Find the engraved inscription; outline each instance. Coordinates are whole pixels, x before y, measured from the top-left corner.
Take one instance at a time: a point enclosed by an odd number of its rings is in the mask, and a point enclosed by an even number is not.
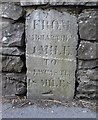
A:
[[[42,45],[40,46],[32,46],[32,54],[43,55],[64,55],[69,56],[67,55],[72,54],[70,50],[69,52],[68,49],[72,46],[62,46],[62,48],[60,48],[56,45],[57,46],[54,46],[50,45],[52,46],[47,45],[43,46]]]
[[[34,76],[39,75],[45,75],[45,74],[53,76],[53,75],[57,75],[60,74],[58,75],[63,76],[68,75],[66,76],[70,75],[64,70],[60,70],[58,73],[58,71],[54,71],[49,69],[48,70],[42,69],[44,70],[40,69],[33,69],[33,72],[32,73]]]
[[[57,82],[55,80],[51,79],[44,79],[46,80],[41,80],[42,86],[47,87],[65,87],[66,83],[65,85],[65,80],[59,80],[58,85]]]
[[[78,31],[77,22],[77,17],[66,12],[60,12],[56,10],[52,9],[48,10],[42,10],[38,9],[33,11],[32,12],[26,19],[26,34],[27,38],[26,47],[26,62],[27,68],[28,88],[28,96],[31,97],[42,97],[42,93],[47,93],[47,91],[52,91],[52,97],[50,93],[49,97],[52,98],[59,97],[60,99],[64,97],[65,98],[73,98],[74,93],[75,81],[76,61],[76,57],[77,37],[77,29]]]
[[[44,59],[46,65],[51,64],[52,65],[56,65],[57,61],[54,59],[50,60],[48,59]]]
[[[54,20],[50,21],[46,20],[34,20],[33,19],[32,24],[33,29],[38,29],[45,30],[43,29],[47,30],[50,29],[48,30],[52,29],[57,30],[67,29],[68,30],[70,25],[70,21],[68,20],[65,24],[65,21],[61,20],[57,21],[59,20]]]
[[[32,40],[35,41],[45,41],[49,40],[58,41],[59,42],[60,41],[64,42],[65,40],[66,42],[70,40],[72,36],[70,35],[69,37],[69,35],[65,33],[64,35],[53,35],[45,34],[47,35],[40,34],[42,35],[34,34],[32,36]]]

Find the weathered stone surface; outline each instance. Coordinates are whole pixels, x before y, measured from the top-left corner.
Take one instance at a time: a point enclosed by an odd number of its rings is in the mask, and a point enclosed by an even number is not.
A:
[[[19,56],[24,55],[24,52],[22,48],[12,47],[4,47],[0,48],[0,54],[5,55],[10,55]]]
[[[83,82],[87,81],[85,82],[90,81],[97,81],[98,79],[98,68],[94,69],[90,69],[86,70],[79,70],[77,74],[78,75],[78,79],[81,83],[81,80]]]
[[[88,10],[84,10],[79,16],[79,30],[80,38],[82,39],[89,40],[98,41],[98,34],[95,33],[98,33],[98,27],[97,29],[98,25],[98,10],[94,9],[90,9]]]
[[[2,75],[0,75],[0,96],[2,96]]]
[[[2,71],[7,72],[21,72],[24,65],[24,64],[20,57],[10,56],[2,56]]]
[[[2,20],[2,24],[5,24],[4,26],[2,25],[2,39],[0,39],[0,44],[1,42],[2,46],[7,46],[14,47],[19,46],[20,47],[24,45],[24,40],[25,42],[24,35],[24,24],[22,23],[17,23],[13,24],[9,22],[9,23],[5,21],[3,22]]]
[[[77,23],[77,19],[74,15],[70,15],[70,14],[66,12],[62,12],[62,13],[55,10],[34,10],[26,19],[26,35],[27,39],[26,48],[26,63],[27,67],[28,87],[28,97],[31,98],[38,98],[45,97],[61,99],[72,99],[74,95],[75,84],[75,80],[76,60],[76,48],[78,39],[77,38],[77,29],[78,31]]]
[[[79,69],[89,68],[93,68],[98,67],[98,60],[91,60],[93,61],[89,60],[91,61],[85,60],[87,61],[83,60],[79,60],[78,64],[79,62]]]
[[[89,100],[93,99],[97,99],[98,98],[96,90],[97,91],[98,91],[97,86],[98,88],[98,81],[96,86],[96,82],[88,82],[86,83],[81,83],[79,87],[77,96],[78,98],[82,98],[91,99]]]
[[[39,5],[44,5],[48,3],[50,1],[48,0],[20,0],[21,2],[21,6],[26,6]]]
[[[15,20],[16,20],[23,16],[24,13],[22,7],[18,5],[13,2],[14,3],[9,2],[11,3],[7,2],[8,3],[2,2],[2,4],[0,4],[0,8],[2,8],[2,12],[0,16],[5,18],[9,18]]]
[[[20,5],[20,0],[2,0],[4,1],[0,0],[0,4],[2,2],[15,2],[15,4]]]
[[[97,90],[98,84],[98,67],[97,69],[87,70],[79,70],[78,73],[78,79],[79,85],[77,89],[78,91],[77,97],[82,98],[87,98],[91,99],[91,98],[95,99],[96,97],[96,93],[98,92],[96,92],[98,89]]]
[[[21,5],[24,6],[38,5],[46,4],[47,3],[51,5],[79,5],[92,6],[97,6],[98,5],[97,2],[98,0],[77,0],[79,1],[75,0],[21,0]]]
[[[94,6],[98,5],[97,2],[97,0],[50,0],[50,4],[53,5],[79,5],[90,6]]]
[[[21,88],[20,87],[25,85],[26,79],[26,75],[25,74],[21,74],[17,73],[19,74],[13,73],[2,73],[1,75],[0,73],[0,77],[2,74],[2,95],[5,96],[12,96],[13,94],[13,96],[17,93],[17,89]]]
[[[81,41],[79,46],[78,53],[78,58],[81,59],[85,60],[94,59],[98,58],[98,50],[97,52],[98,48],[97,50],[98,46],[98,43],[94,43],[83,41]]]
[[[0,73],[2,70],[2,55],[0,55]]]

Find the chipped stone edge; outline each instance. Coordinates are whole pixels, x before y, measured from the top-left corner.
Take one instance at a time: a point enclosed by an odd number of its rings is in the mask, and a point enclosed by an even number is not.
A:
[[[57,6],[61,5],[68,6],[98,6],[98,1],[96,2],[22,2],[20,3],[22,7],[23,5],[24,7],[27,6],[40,5],[47,5],[47,4],[51,6]]]
[[[0,102],[2,102],[2,73],[0,76]],[[0,37],[2,37],[2,18],[0,16],[0,27],[1,25],[0,30],[0,34],[1,36]],[[0,119],[2,119],[2,104],[0,104]],[[0,57],[0,71],[2,68],[2,57]],[[2,4],[0,10],[0,14],[1,16],[2,8]],[[0,44],[0,47],[2,47],[2,44]]]
[[[64,1],[59,2],[55,2],[51,0],[41,1],[43,2],[39,1],[41,2],[31,2],[31,0],[25,1],[27,0],[0,0],[0,3],[4,2],[2,3],[7,2],[16,2],[20,3],[21,6],[27,6],[40,5],[47,5],[47,4],[51,6],[65,5],[65,6],[69,5],[70,6],[75,6],[73,5],[80,6],[98,6],[98,0],[95,1],[91,0],[87,1],[85,0],[85,2],[81,1],[83,2],[74,2],[76,1],[68,2],[69,1],[62,2]]]
[[[72,6],[76,5],[80,6],[78,5],[83,6],[98,6],[97,2],[66,2],[64,3],[51,3],[51,5],[72,5]]]

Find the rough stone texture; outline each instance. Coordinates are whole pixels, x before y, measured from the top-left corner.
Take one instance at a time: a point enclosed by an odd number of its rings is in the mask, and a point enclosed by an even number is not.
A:
[[[22,67],[23,69],[24,64],[20,57],[8,56],[2,56],[2,71],[5,72],[22,72]]]
[[[1,5],[0,3],[0,18],[2,18],[0,22],[0,28],[2,28],[0,35],[0,58],[1,62],[0,67],[0,71],[2,71],[1,75],[0,76],[2,77],[1,82],[2,80],[2,95],[5,96],[10,96],[14,95],[20,91],[24,86],[26,90],[26,75],[24,74],[25,70],[24,71],[25,65],[25,59],[22,58],[25,58],[25,38],[25,30],[24,26],[25,26],[23,22],[24,22],[24,13],[25,13],[23,9],[19,4],[20,3],[15,3],[15,1],[14,0],[12,4],[11,0],[9,3],[7,0],[5,4],[4,0]],[[1,9],[2,6],[2,11]]]
[[[79,30],[80,38],[85,40],[89,40],[98,41],[98,34],[95,33],[98,33],[98,27],[97,29],[98,25],[98,10],[96,9],[90,9],[88,10],[84,10],[79,16]]]
[[[98,22],[98,10],[96,6],[98,6],[98,0],[19,0],[2,0],[2,9],[0,1],[0,16],[3,19],[0,22],[0,28],[2,28],[0,34],[0,62],[0,71],[4,71],[3,75],[3,79],[0,80],[0,85],[3,81],[3,95],[15,95],[15,93],[21,93],[20,88],[25,86],[24,80],[26,83],[26,78],[23,77],[26,71],[25,66],[25,57],[24,53],[25,49],[25,41],[24,37],[25,37],[24,27],[25,25],[20,22],[25,22],[24,10],[21,6],[33,6],[31,7],[25,7],[27,14],[26,20],[27,48],[26,54],[27,62],[28,89],[28,96],[34,98],[38,97],[59,98],[57,99],[66,98],[71,98],[74,96],[75,84],[75,80],[77,77],[79,85],[77,89],[78,93],[77,95],[80,99],[81,97],[92,99],[96,98],[96,89],[98,81],[98,56],[97,51],[98,43],[98,28],[97,30]],[[76,53],[77,43],[80,43],[77,56],[77,71],[76,68]],[[79,35],[80,41],[77,41],[77,34],[78,32],[77,23],[79,23]],[[78,19],[72,14],[78,13],[81,15],[77,15]],[[78,73],[75,79],[76,74],[75,75],[76,70]],[[73,8],[77,8],[75,10],[73,13]],[[17,3],[21,1],[21,5]],[[40,8],[40,10],[33,10],[36,9]],[[9,74],[8,72],[15,72]],[[16,71],[19,74],[15,74]],[[2,60],[2,55],[4,55]],[[60,7],[57,6],[60,5]]]
[[[98,5],[97,2],[98,0],[50,0],[50,4],[53,5],[79,5],[90,6],[94,6]]]
[[[0,54],[0,71],[2,71],[2,56]]]
[[[97,90],[98,84],[98,53],[98,35],[98,28],[97,30],[98,22],[98,10],[96,9],[88,9],[88,10],[81,11],[83,12],[79,15],[78,21],[79,23],[79,32],[81,41],[80,42],[78,50],[78,69],[82,69],[80,70],[78,70],[77,76],[79,85],[77,89],[77,97],[80,98],[96,99],[97,98],[97,94],[98,88]],[[94,69],[95,68],[97,69]]]
[[[0,0],[0,4],[2,2],[16,2],[14,3],[20,5],[20,0],[2,0],[4,1]]]
[[[78,73],[78,79],[79,85],[77,91],[78,89],[78,92],[77,97],[81,98],[85,98],[94,99],[96,98],[97,89],[98,85],[98,68],[90,70],[79,70]]]
[[[79,1],[75,0],[19,0],[21,1],[21,5],[24,6],[38,5],[48,4],[53,5],[79,5],[92,6],[97,6],[98,4],[97,5],[98,0],[77,0]]]
[[[78,75],[78,79],[81,83],[81,80],[83,82],[91,80],[92,81],[97,81],[98,79],[98,68],[94,69],[90,69],[86,70],[79,70],[77,74]]]
[[[12,47],[2,47],[4,48],[0,48],[0,54],[5,55],[10,55],[17,56],[21,56],[25,54],[24,50],[22,48]]]
[[[79,62],[78,66],[79,64],[79,69],[87,69],[85,68],[89,69],[87,68],[91,69],[97,67],[98,67],[98,60],[89,60],[91,61],[85,60],[87,61],[83,60],[79,60],[78,64]]]
[[[37,5],[41,5],[39,4],[43,5],[47,4],[49,1],[50,0],[20,0],[21,2],[21,6],[28,6]]]
[[[24,86],[26,82],[26,75],[24,74],[8,73],[2,73],[2,95],[5,96],[15,96],[16,92],[17,94],[17,89],[19,89],[19,87]]]
[[[26,34],[27,38],[26,49],[26,63],[27,67],[28,87],[28,97],[31,98],[39,98],[44,97],[62,99],[72,99],[74,95],[75,84],[75,80],[76,60],[76,56],[77,36],[77,19],[74,15],[70,15],[70,14],[66,12],[62,12],[62,13],[55,10],[34,10],[26,19]]]
[[[78,53],[78,58],[81,59],[85,60],[94,59],[98,58],[98,54],[97,49],[98,51],[97,46],[98,48],[98,43],[94,43],[83,41],[81,41],[79,46]]]
[[[0,39],[0,44],[1,42],[2,46],[7,46],[14,47],[18,46],[17,47],[19,46],[20,47],[24,45],[24,40],[25,42],[24,35],[24,24],[22,23],[17,23],[13,24],[9,22],[5,23],[7,22],[3,21],[5,22],[1,21],[4,23],[1,23],[6,25],[3,26],[2,24],[2,39]]]
[[[9,2],[11,3],[7,2],[8,3],[2,2],[2,4],[0,4],[0,8],[2,8],[2,12],[0,16],[5,18],[9,18],[14,20],[18,20],[19,18],[23,16],[24,13],[22,7],[14,3]]]

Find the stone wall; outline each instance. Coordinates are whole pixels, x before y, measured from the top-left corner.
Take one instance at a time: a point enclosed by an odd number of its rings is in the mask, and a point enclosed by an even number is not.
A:
[[[26,76],[25,71],[26,73],[25,58],[25,13],[22,8],[21,6],[16,3],[3,3],[1,4],[0,5],[0,9],[2,6],[1,18],[2,16],[2,37],[0,39],[0,43],[2,44],[2,48],[0,48],[0,53],[2,56],[2,72],[2,95],[5,96],[14,96],[19,90],[22,86],[26,86]]]
[[[77,89],[78,91],[78,97],[87,98],[92,99],[97,97],[96,94],[98,82],[98,53],[97,49],[98,45],[98,28],[97,30],[98,22],[98,9],[94,9],[95,8],[91,9],[84,9],[79,15],[78,19],[79,27],[79,39],[78,56],[78,65],[77,78],[79,85]]]
[[[32,2],[25,2],[25,1],[10,3],[3,2],[0,6],[2,9],[1,15],[2,21],[2,35],[1,40],[2,48],[0,48],[0,53],[2,56],[2,69],[1,73],[2,77],[2,96],[12,96],[21,90],[27,91],[25,89],[27,88],[28,95],[30,98],[37,97],[44,97],[48,95],[48,97],[55,96],[54,98],[64,98],[64,99],[68,98],[72,99],[73,97],[89,99],[94,99],[97,97],[96,95],[98,76],[98,55],[97,51],[98,41],[97,29],[98,21],[98,10],[97,5],[98,7],[97,1],[93,2],[94,1],[86,1],[82,2],[72,1],[69,2],[65,0],[59,2],[55,0],[47,1],[49,0],[40,1],[36,1],[38,2],[32,0]],[[46,65],[44,65],[42,58],[45,57],[46,61]],[[41,38],[42,33],[49,38]],[[44,23],[34,21],[41,19]],[[45,70],[46,67],[48,71],[44,71],[44,78],[43,75],[43,69]],[[44,81],[45,78],[50,80],[49,81]],[[39,48],[39,46],[44,46],[44,48]],[[47,18],[50,21],[47,24]],[[40,51],[45,48],[44,52]],[[55,62],[55,58],[59,59]],[[60,81],[56,79],[61,78]],[[46,95],[47,91],[50,93]],[[51,81],[51,75],[52,77],[52,84]],[[45,87],[43,89],[41,85]],[[64,21],[65,23],[61,22],[60,21]],[[47,35],[51,35],[50,39],[49,36]],[[48,31],[49,24],[50,27]],[[66,49],[66,54],[64,53]],[[53,68],[53,63],[55,65]],[[66,68],[63,66],[67,66]],[[66,73],[63,71],[67,71]],[[64,47],[67,46],[67,48]],[[49,51],[46,50],[49,49]]]

